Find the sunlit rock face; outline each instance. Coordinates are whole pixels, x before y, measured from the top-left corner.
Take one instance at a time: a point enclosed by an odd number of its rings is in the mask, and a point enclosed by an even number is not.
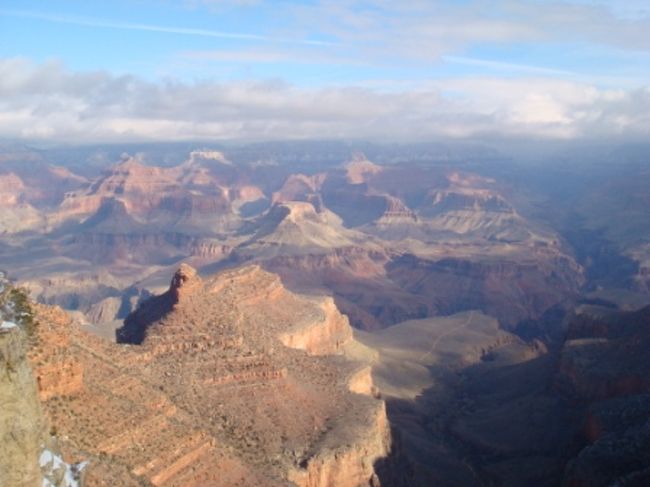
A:
[[[307,171],[307,167],[273,165],[252,159],[243,164],[227,153],[209,150],[194,150],[174,165],[156,166],[145,155],[127,156],[87,179],[53,166],[55,186],[67,190],[47,205],[34,194],[39,182],[17,173],[5,173],[6,184],[0,184],[0,197],[13,205],[5,217],[17,233],[0,252],[38,300],[84,313],[80,318],[106,337],[137,304],[133,297],[161,291],[167,273],[187,259],[200,268],[219,268],[252,262],[280,275],[291,288],[329,293],[356,328],[379,329],[409,319],[479,309],[496,316],[508,328],[542,317],[547,311],[573,298],[583,282],[583,271],[559,235],[545,224],[523,215],[511,187],[499,180],[457,166],[400,164],[380,165],[359,152],[333,166]],[[21,245],[23,241],[39,247],[36,253]],[[20,231],[37,231],[37,240]]]
[[[39,396],[50,422],[60,435],[63,454],[74,462],[87,461],[83,474],[88,484],[111,482],[115,485],[134,485],[143,478],[155,485],[247,485],[362,486],[379,485],[374,464],[390,454],[391,440],[384,403],[377,396],[367,366],[345,356],[354,343],[348,320],[338,310],[330,297],[296,295],[285,288],[279,277],[256,266],[245,266],[204,278],[190,265],[181,265],[172,276],[168,291],[143,303],[117,332],[118,345],[84,332],[61,309],[38,306],[37,346],[31,353]],[[129,424],[129,428],[116,428],[115,424]]]
[[[2,409],[0,416],[0,438],[2,455],[0,455],[0,484],[9,486],[18,485],[33,487],[42,486],[42,476],[38,461],[42,445],[45,438],[45,425],[37,395],[35,382],[29,362],[26,357],[27,347],[25,333],[13,323],[2,321],[0,328],[0,402]]]

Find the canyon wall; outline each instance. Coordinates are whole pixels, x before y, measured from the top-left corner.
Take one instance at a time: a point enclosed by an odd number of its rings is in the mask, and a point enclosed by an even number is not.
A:
[[[27,347],[27,339],[25,334],[18,326],[4,327],[4,322],[0,332],[0,448],[0,485],[9,487],[14,486],[39,487],[43,484],[39,461],[43,441],[45,437],[45,422],[42,416],[34,377],[26,355]]]

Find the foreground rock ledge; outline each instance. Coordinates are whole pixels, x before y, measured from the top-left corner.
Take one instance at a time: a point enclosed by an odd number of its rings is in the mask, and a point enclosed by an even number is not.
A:
[[[139,310],[129,316],[117,335],[120,344],[109,343],[76,328],[65,313],[53,308],[40,307],[39,350],[34,350],[33,361],[46,413],[62,439],[64,453],[71,461],[91,460],[86,475],[86,485],[138,485],[142,483],[171,486],[294,485],[307,487],[380,485],[374,465],[389,454],[391,440],[383,402],[372,395],[374,390],[367,368],[346,358],[344,351],[354,343],[348,321],[329,298],[299,296],[288,291],[277,276],[252,265],[205,278],[185,264],[174,274],[169,291],[146,302]],[[64,363],[60,377],[53,377],[53,363]]]

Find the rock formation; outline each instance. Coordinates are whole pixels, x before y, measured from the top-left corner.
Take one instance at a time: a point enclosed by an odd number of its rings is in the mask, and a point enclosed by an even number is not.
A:
[[[251,261],[281,275],[291,287],[328,292],[357,328],[379,329],[404,320],[473,309],[492,313],[509,326],[538,317],[574,294],[583,281],[582,271],[560,237],[543,223],[522,215],[503,181],[454,167],[400,164],[378,165],[358,153],[342,166],[297,172],[294,167],[238,162],[218,151],[196,150],[177,166],[155,166],[143,155],[126,157],[89,181],[50,166],[60,200],[39,198],[26,174],[7,172],[1,177],[23,180],[23,186],[11,183],[0,184],[0,197],[13,205],[4,217],[12,236],[0,250],[0,259],[12,262],[12,273],[29,284],[38,300],[87,313],[85,319],[98,329],[110,321],[108,299],[126,300],[130,289],[144,281],[160,283],[160,276],[184,260],[213,269]],[[87,275],[103,275],[102,283],[87,282]],[[37,239],[19,231],[40,228]],[[39,247],[35,254],[24,245]]]
[[[55,436],[42,412],[40,400],[45,399],[47,395],[39,394],[43,389],[36,384],[32,362],[28,357],[29,352],[39,346],[38,331],[40,324],[34,320],[33,308],[22,290],[16,289],[1,271],[0,273],[0,485],[10,487],[36,486],[51,487],[78,487],[86,464],[70,465],[61,458]],[[62,375],[66,375],[68,371],[61,371]],[[59,372],[51,369],[50,374]]]
[[[0,481],[0,485],[34,487],[42,485],[42,475],[38,461],[45,436],[45,422],[42,416],[34,379],[26,354],[27,348],[25,333],[15,324],[3,321],[0,327],[0,412]]]
[[[174,275],[168,292],[150,299],[128,317],[117,336],[121,344],[112,344],[79,330],[61,310],[39,307],[38,347],[32,356],[47,416],[60,435],[64,454],[73,461],[89,461],[86,476],[87,485],[134,485],[144,480],[155,485],[298,485],[302,487],[378,485],[374,464],[390,453],[390,435],[383,402],[375,398],[367,367],[343,356],[352,343],[352,334],[346,318],[340,314],[330,298],[302,297],[287,291],[278,277],[252,265],[203,278],[191,267],[183,264]]]
[[[601,311],[595,315],[588,312],[579,313],[570,323],[560,361],[556,387],[564,394],[582,401],[593,401],[625,395],[630,395],[650,392],[650,367],[645,352],[650,344],[650,306],[635,312]]]

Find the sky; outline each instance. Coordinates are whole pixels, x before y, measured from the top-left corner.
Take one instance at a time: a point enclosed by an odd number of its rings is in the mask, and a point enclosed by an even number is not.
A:
[[[268,1],[264,0],[128,0],[61,1],[3,0],[0,4],[0,138],[71,143],[176,140],[228,140],[347,139],[421,141],[444,138],[502,138],[564,140],[646,140],[650,133],[650,7],[648,0],[401,0]]]

